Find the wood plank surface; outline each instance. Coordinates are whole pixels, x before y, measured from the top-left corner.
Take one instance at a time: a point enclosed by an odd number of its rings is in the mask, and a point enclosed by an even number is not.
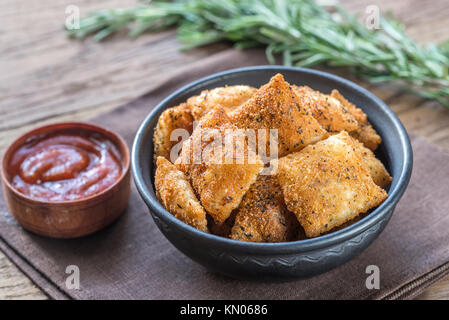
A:
[[[228,44],[219,44],[186,52],[179,52],[180,44],[176,41],[174,31],[167,31],[155,34],[146,34],[132,41],[121,33],[102,43],[96,43],[90,39],[79,41],[68,40],[62,28],[66,16],[65,9],[68,4],[79,5],[82,17],[92,10],[135,5],[138,1],[130,0],[115,1],[61,0],[2,0],[0,4],[0,109],[0,153],[16,137],[34,127],[47,123],[68,120],[84,120],[112,109],[143,94],[162,77],[168,76],[183,66],[226,48]],[[341,3],[353,12],[364,12],[367,5],[378,5],[382,12],[390,10],[406,25],[409,34],[419,42],[437,42],[445,39],[449,25],[449,0],[403,0],[399,1],[377,0],[346,0]],[[397,90],[389,85],[374,86],[359,82],[385,101],[398,115],[410,132],[421,136],[449,151],[449,111],[436,103],[426,101]],[[0,251],[0,299],[47,299],[45,295]],[[417,298],[424,299],[449,299],[449,277],[433,285]]]

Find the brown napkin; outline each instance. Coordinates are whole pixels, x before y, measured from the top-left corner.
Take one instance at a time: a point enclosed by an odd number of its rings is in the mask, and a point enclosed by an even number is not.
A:
[[[42,289],[53,298],[98,299],[347,299],[410,298],[416,295],[429,285],[449,273],[449,199],[449,155],[419,138],[412,138],[415,159],[412,180],[386,229],[374,243],[358,257],[338,268],[317,277],[285,283],[262,283],[233,280],[210,272],[183,255],[170,244],[156,227],[134,187],[126,214],[105,230],[84,238],[69,240],[57,240],[44,238],[23,230],[9,214],[1,196],[0,199],[0,248]],[[150,89],[148,94],[93,121],[114,129],[123,135],[130,145],[140,123],[153,107],[176,88],[200,77],[234,67],[265,63],[265,59],[259,52],[251,51],[242,52],[228,50],[186,67],[177,75],[166,75],[167,80]],[[365,282],[368,275],[365,268],[369,265],[377,265],[380,270],[380,289],[367,290]],[[80,270],[80,290],[66,289],[67,265],[77,265]]]

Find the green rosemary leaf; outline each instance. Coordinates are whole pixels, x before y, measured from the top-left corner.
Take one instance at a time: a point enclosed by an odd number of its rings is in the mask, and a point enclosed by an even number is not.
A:
[[[353,73],[373,82],[382,82],[395,83],[402,88],[427,99],[435,100],[449,107],[449,40],[436,45],[431,44],[421,45],[413,41],[406,33],[402,24],[387,13],[380,20],[380,30],[369,30],[358,20],[356,15],[351,15],[338,4],[324,7],[320,5],[314,0],[180,0],[176,1],[149,1],[145,4],[130,8],[103,10],[94,13],[81,20],[79,30],[67,30],[68,35],[80,39],[93,34],[96,41],[101,41],[116,31],[129,28],[131,37],[135,37],[147,31],[157,31],[173,27],[178,28],[178,38],[184,45],[182,49],[185,50],[225,40],[234,42],[236,48],[266,47],[267,60],[271,63],[276,63],[276,56],[280,56],[285,65],[306,66],[324,65],[332,67],[346,67]]]

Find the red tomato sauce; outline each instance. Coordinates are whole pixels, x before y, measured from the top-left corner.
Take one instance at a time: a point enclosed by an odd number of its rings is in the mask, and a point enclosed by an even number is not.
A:
[[[120,178],[122,171],[122,166],[119,153],[113,143],[100,134],[80,131],[75,133],[71,132],[54,134],[41,137],[35,137],[16,151],[10,161],[8,170],[12,177],[11,182],[14,188],[23,194],[37,200],[52,201],[69,201],[86,198],[99,193],[113,185]]]

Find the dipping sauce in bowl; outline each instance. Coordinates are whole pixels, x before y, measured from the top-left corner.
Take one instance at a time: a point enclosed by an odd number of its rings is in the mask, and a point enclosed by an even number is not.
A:
[[[127,144],[119,135],[103,127],[83,122],[69,122],[53,124],[35,129],[16,139],[5,152],[1,164],[1,173],[4,195],[9,211],[24,228],[38,234],[58,238],[72,238],[91,234],[109,225],[123,213],[128,203],[130,192],[130,156]]]
[[[26,144],[20,147],[13,155],[8,170],[12,176],[11,184],[16,190],[34,199],[50,201],[69,201],[88,197],[97,194],[113,185],[121,177],[122,167],[119,153],[113,143],[98,133],[85,132],[81,131],[74,133],[68,131],[41,137],[36,137]]]

